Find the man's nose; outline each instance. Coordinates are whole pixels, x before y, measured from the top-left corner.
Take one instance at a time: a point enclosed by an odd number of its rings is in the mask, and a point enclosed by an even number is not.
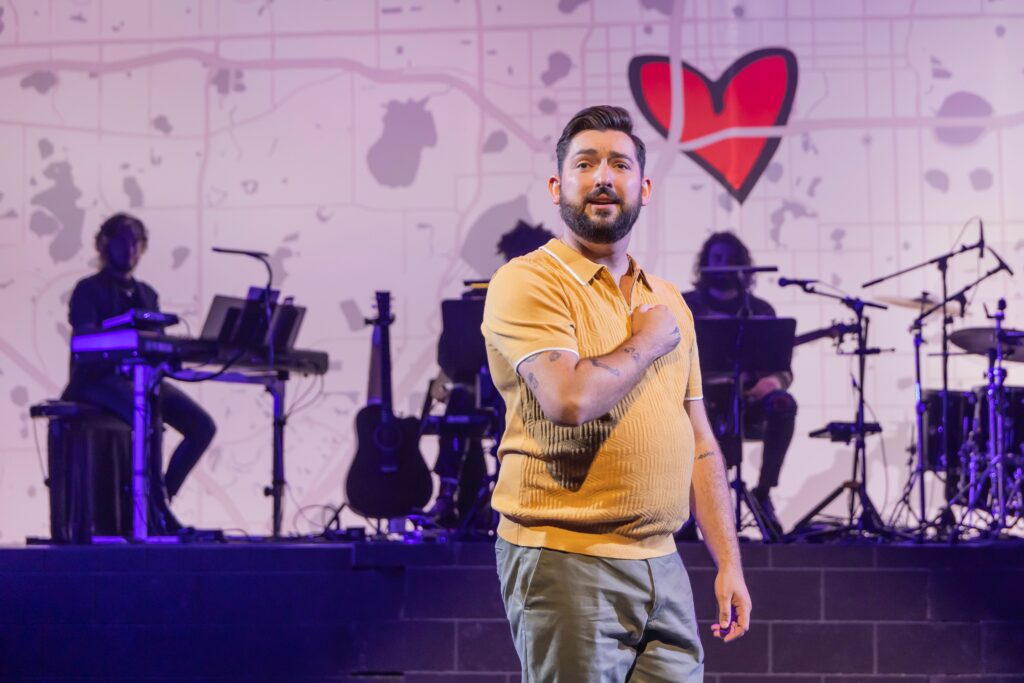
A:
[[[598,166],[595,172],[594,179],[595,184],[599,186],[610,186],[612,183],[612,170],[607,161],[602,161]]]

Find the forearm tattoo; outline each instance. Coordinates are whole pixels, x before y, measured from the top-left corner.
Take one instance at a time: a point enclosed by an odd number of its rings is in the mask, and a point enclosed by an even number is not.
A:
[[[558,360],[562,356],[561,352],[556,350],[557,351],[551,351],[548,355],[549,362],[553,362]]]
[[[698,460],[703,459],[712,456],[716,453],[712,450],[710,450],[697,455],[695,459]]]
[[[539,385],[539,381],[536,377],[534,373],[531,372],[527,374],[526,380],[531,389],[536,390]]]
[[[617,369],[606,364],[595,358],[591,358],[590,362],[595,366],[605,370],[611,373],[615,376],[620,376],[621,372]]]
[[[635,362],[641,362],[641,355],[639,351],[637,351],[635,347],[629,346],[622,349],[624,353],[628,354]]]

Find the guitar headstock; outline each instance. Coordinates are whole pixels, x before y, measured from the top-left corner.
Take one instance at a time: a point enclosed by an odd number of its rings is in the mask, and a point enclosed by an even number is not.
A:
[[[373,318],[365,318],[366,325],[383,326],[390,326],[394,321],[394,317],[391,311],[391,295],[389,291],[377,291],[375,294],[375,308],[377,312],[377,317]]]
[[[829,327],[829,336],[833,339],[842,340],[845,335],[850,334],[857,334],[860,330],[858,323],[834,323],[830,329]]]

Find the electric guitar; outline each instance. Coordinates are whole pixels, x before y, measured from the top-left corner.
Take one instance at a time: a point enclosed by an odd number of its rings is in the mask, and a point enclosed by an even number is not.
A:
[[[355,423],[358,439],[358,447],[346,479],[346,492],[348,503],[354,511],[369,518],[389,518],[406,516],[427,504],[433,492],[433,481],[419,449],[420,423],[415,417],[396,417],[393,408],[389,327],[392,321],[390,292],[380,291],[376,293],[377,318],[365,320],[374,326],[367,405],[356,416]]]
[[[851,324],[837,323],[829,327],[819,329],[799,335],[794,338],[794,347],[823,338],[828,337],[835,339],[847,334],[857,333],[858,327],[856,323]]]

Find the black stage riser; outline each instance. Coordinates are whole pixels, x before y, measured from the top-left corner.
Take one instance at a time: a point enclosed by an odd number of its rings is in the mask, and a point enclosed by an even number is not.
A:
[[[0,680],[232,680],[491,683],[519,681],[519,667],[499,597],[492,547],[488,544],[415,545],[366,543],[353,545],[251,545],[156,547],[36,547],[0,549]],[[752,633],[727,647],[706,636],[716,612],[712,590],[714,569],[702,544],[679,547],[690,573],[706,645],[708,682],[799,681],[809,683],[981,681],[1024,681],[1024,543],[980,547],[824,546],[744,545],[744,562],[755,607]]]

